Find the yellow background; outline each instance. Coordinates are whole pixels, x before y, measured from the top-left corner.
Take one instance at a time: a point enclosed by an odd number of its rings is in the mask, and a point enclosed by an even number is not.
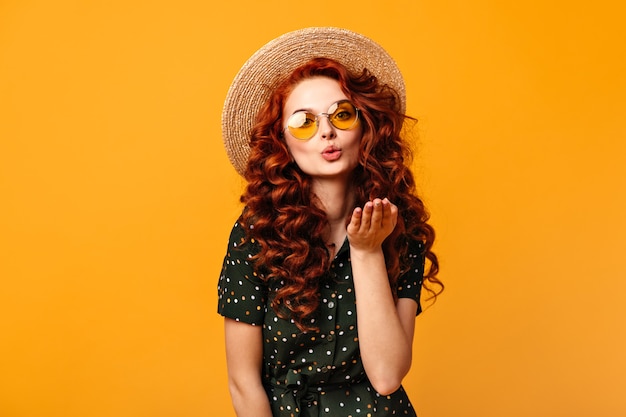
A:
[[[437,249],[447,290],[438,302],[417,320],[414,366],[405,383],[420,417],[626,416],[626,183],[626,8],[623,1],[406,1],[314,2],[272,1],[0,1],[0,10],[0,417],[167,417],[233,416],[226,385],[221,319],[216,313],[216,285],[228,232],[240,209],[238,199],[243,184],[228,162],[220,137],[220,111],[229,83],[245,60],[264,43],[286,31],[313,25],[343,26],[374,38],[394,56],[406,77],[409,113],[420,119],[420,142],[414,170],[438,232]]]

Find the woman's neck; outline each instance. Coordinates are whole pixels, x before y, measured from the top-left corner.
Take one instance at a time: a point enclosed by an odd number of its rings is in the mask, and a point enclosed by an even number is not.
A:
[[[326,212],[329,222],[333,223],[337,221],[344,223],[347,217],[353,210],[354,198],[352,191],[347,181],[340,181],[330,180],[324,181],[316,180],[313,185],[313,191],[322,204],[322,208]]]
[[[326,213],[330,228],[327,240],[329,247],[336,253],[340,248],[346,236],[346,221],[354,209],[355,199],[352,190],[347,181],[332,180],[322,181],[319,180],[314,183],[313,190],[322,205],[322,208]]]

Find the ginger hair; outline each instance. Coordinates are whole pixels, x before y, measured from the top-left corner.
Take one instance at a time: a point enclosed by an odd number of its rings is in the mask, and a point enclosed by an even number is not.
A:
[[[272,306],[280,317],[293,320],[301,331],[316,330],[316,315],[319,305],[319,288],[330,268],[331,256],[326,247],[324,237],[329,228],[326,215],[313,191],[311,178],[300,170],[291,157],[283,136],[282,110],[286,99],[295,86],[305,79],[322,76],[338,81],[343,91],[359,110],[363,134],[360,147],[359,165],[352,174],[351,183],[354,190],[356,204],[361,207],[369,200],[386,197],[399,207],[397,226],[383,244],[389,281],[395,297],[398,278],[408,267],[408,243],[417,239],[424,243],[424,254],[428,262],[428,268],[424,276],[423,287],[435,298],[444,288],[437,276],[439,268],[437,257],[431,250],[435,237],[434,229],[428,222],[429,216],[421,199],[417,196],[414,178],[409,168],[412,156],[411,151],[401,134],[407,116],[400,112],[400,100],[397,93],[389,87],[382,84],[366,68],[359,74],[352,73],[339,63],[328,58],[316,58],[293,71],[289,77],[273,91],[272,95],[261,109],[251,133],[250,154],[244,175],[248,185],[240,198],[245,207],[240,221],[246,230],[248,240],[257,242],[259,250],[254,259],[256,269],[272,290]]]

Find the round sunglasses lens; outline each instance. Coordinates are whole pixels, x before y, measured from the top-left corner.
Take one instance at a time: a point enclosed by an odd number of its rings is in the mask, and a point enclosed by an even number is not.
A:
[[[329,119],[334,126],[339,129],[344,130],[350,129],[356,123],[358,116],[357,109],[350,102],[346,101],[342,101],[335,104],[329,111],[330,114]]]
[[[287,126],[290,132],[295,138],[300,139],[308,139],[312,137],[315,133],[317,128],[316,123],[315,116],[310,113],[301,111],[295,113],[289,118]]]

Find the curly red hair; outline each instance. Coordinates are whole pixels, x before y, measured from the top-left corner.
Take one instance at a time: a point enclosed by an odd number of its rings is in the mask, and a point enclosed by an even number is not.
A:
[[[272,94],[261,110],[251,133],[251,152],[244,175],[248,184],[241,198],[245,208],[240,220],[247,231],[248,238],[259,243],[260,250],[255,259],[257,269],[273,289],[273,308],[281,317],[292,319],[302,331],[317,329],[312,323],[319,305],[319,286],[330,267],[331,256],[326,247],[324,237],[328,230],[327,218],[312,190],[312,179],[302,172],[292,159],[282,135],[282,111],[285,100],[296,85],[305,79],[322,76],[337,80],[346,96],[359,108],[363,133],[358,167],[354,171],[352,179],[356,204],[360,206],[377,197],[386,197],[399,207],[399,219],[396,228],[383,244],[383,248],[391,287],[395,290],[398,278],[408,267],[407,251],[410,240],[422,240],[429,266],[424,277],[424,288],[435,297],[443,290],[443,284],[436,277],[439,269],[437,257],[431,250],[435,236],[434,229],[427,223],[429,216],[421,199],[417,196],[414,178],[409,168],[412,153],[400,134],[407,116],[400,112],[400,99],[395,91],[380,82],[366,69],[360,74],[352,74],[341,64],[331,59],[316,58],[295,70]]]

